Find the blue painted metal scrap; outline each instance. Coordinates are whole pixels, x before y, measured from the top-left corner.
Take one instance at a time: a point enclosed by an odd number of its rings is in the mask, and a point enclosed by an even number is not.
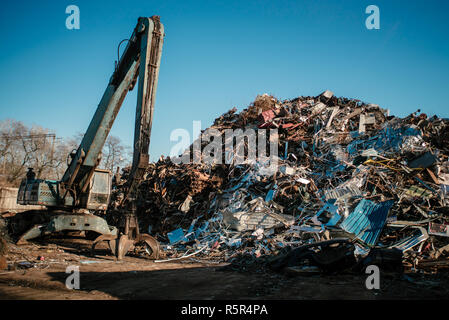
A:
[[[395,150],[399,150],[403,143],[405,137],[412,136],[421,136],[420,131],[416,129],[411,127],[403,126],[397,128],[388,125],[378,132],[376,136],[374,136],[367,140],[362,136],[358,135],[358,132],[351,132],[351,136],[355,139],[347,145],[347,151],[352,155],[356,153],[361,150],[365,150],[370,148],[374,148],[381,153],[392,149]]]
[[[376,243],[386,221],[388,213],[394,202],[392,200],[380,203],[375,203],[369,200],[362,199],[354,210],[343,222],[340,226],[344,230],[354,234],[361,240],[367,244],[372,245]]]
[[[334,226],[338,223],[341,218],[337,211],[338,211],[338,206],[334,205],[334,204],[336,200],[332,199],[327,202],[314,217],[318,220],[318,219],[322,214],[322,213],[326,211],[330,213],[331,215],[330,219],[323,225],[328,226]]]
[[[171,245],[172,244],[178,243],[178,242],[187,240],[185,237],[184,232],[182,228],[177,228],[179,229],[174,230],[171,232],[167,233],[167,236]]]

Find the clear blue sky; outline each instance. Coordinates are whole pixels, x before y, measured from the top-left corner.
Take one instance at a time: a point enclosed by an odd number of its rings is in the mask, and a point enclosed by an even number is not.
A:
[[[12,118],[52,129],[58,136],[69,137],[86,130],[112,73],[119,41],[130,36],[139,16],[160,15],[166,31],[159,80],[151,143],[152,161],[169,152],[174,143],[168,140],[173,129],[184,128],[192,132],[192,120],[201,120],[203,129],[209,126],[213,119],[235,106],[242,111],[258,94],[269,93],[283,100],[303,95],[316,95],[328,88],[337,95],[359,99],[389,108],[392,114],[404,116],[420,108],[427,113],[449,118],[448,100],[449,90],[449,1],[338,0],[189,1],[153,0],[135,1],[4,1],[0,10],[0,120]],[[134,125],[136,89],[127,96],[111,133],[131,146]],[[367,30],[365,26],[365,8],[372,3],[380,8],[380,30]],[[67,30],[65,7],[75,3],[80,9],[80,30]]]

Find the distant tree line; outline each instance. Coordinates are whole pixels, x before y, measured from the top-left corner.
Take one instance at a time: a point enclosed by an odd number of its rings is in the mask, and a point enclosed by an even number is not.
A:
[[[57,137],[48,129],[37,126],[28,127],[23,123],[19,121],[9,119],[0,121],[0,186],[19,186],[20,182],[25,176],[28,168],[33,167],[37,178],[58,180],[62,178],[70,159],[69,155],[71,151],[78,148],[83,136],[82,134],[78,134],[71,138],[64,139]],[[124,145],[118,137],[113,136],[109,136],[102,151],[102,161],[99,168],[104,168],[115,172],[116,168],[128,165],[131,153],[129,147]]]

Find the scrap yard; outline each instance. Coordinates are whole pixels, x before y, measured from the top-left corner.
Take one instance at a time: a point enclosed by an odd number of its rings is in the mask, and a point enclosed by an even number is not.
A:
[[[41,294],[49,299],[62,297],[80,299],[136,298],[249,298],[287,299],[292,298],[433,298],[446,296],[449,246],[447,196],[446,189],[449,184],[448,157],[449,121],[418,112],[404,118],[397,118],[378,106],[351,99],[338,98],[328,90],[315,97],[303,97],[281,101],[269,95],[261,95],[247,108],[238,114],[234,108],[216,119],[210,130],[278,128],[278,164],[275,170],[267,171],[259,162],[236,164],[175,163],[172,159],[163,157],[155,163],[150,163],[138,188],[137,214],[142,232],[149,232],[160,244],[159,258],[153,260],[143,251],[136,250],[120,261],[111,255],[105,242],[92,252],[92,243],[83,232],[68,232],[63,236],[53,235],[17,246],[14,241],[35,222],[29,218],[34,212],[2,212],[3,258],[0,289],[6,297],[35,297]],[[383,281],[377,293],[365,289],[365,268],[375,264],[381,271]],[[80,289],[72,293],[65,286],[65,268],[70,265],[78,265],[83,281]],[[111,213],[122,195],[129,168],[115,178],[110,203]],[[157,278],[159,284],[143,290],[146,281],[151,282]],[[112,214],[107,219],[112,226],[117,217]],[[248,140],[242,138],[241,143],[247,146]],[[202,150],[208,145],[203,142]]]

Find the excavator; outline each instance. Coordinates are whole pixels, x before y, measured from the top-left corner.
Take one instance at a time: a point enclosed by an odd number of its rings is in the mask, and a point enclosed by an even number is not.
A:
[[[60,181],[36,179],[33,168],[29,168],[26,178],[22,179],[17,198],[17,203],[23,205],[38,205],[46,207],[49,218],[46,223],[35,225],[18,239],[19,244],[45,235],[62,232],[87,232],[98,236],[92,243],[92,254],[98,242],[107,242],[112,253],[120,260],[130,251],[142,246],[150,258],[157,259],[159,255],[159,242],[148,234],[140,233],[136,210],[137,191],[149,162],[149,149],[153,115],[164,34],[164,28],[159,16],[151,17],[140,17],[130,38],[122,41],[127,41],[126,47],[116,63],[114,71],[93,117],[77,150],[73,150],[67,158],[68,167]],[[127,93],[135,88],[136,82],[138,91],[135,123],[133,157],[129,177],[124,187],[124,191],[117,208],[120,219],[116,226],[109,225],[104,217],[108,212],[108,206],[111,196],[112,172],[99,168],[102,149]]]

